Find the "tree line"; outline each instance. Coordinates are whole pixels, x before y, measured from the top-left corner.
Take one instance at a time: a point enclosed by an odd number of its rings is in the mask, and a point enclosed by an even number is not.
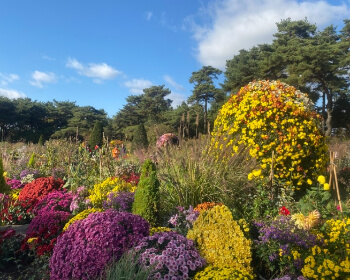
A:
[[[112,118],[108,118],[105,110],[98,110],[91,106],[80,107],[73,102],[66,101],[40,102],[25,98],[11,100],[5,97],[0,97],[0,120],[1,140],[14,141],[37,142],[41,135],[44,139],[55,138],[71,138],[79,140],[88,138],[96,121],[100,122],[106,138],[132,141],[136,127],[141,124],[145,126],[149,140],[152,143],[161,133],[172,132],[183,138],[197,137],[201,133],[210,133],[219,109],[228,100],[230,93],[235,94],[241,87],[254,80],[279,80],[293,86],[308,94],[315,103],[315,107],[323,116],[325,121],[324,126],[326,135],[331,135],[333,128],[344,128],[350,130],[350,95],[349,91],[350,55],[350,20],[346,19],[343,27],[339,32],[335,26],[331,25],[319,31],[316,25],[304,20],[293,21],[287,18],[276,24],[278,29],[271,44],[257,45],[248,50],[243,49],[231,59],[226,61],[226,70],[222,71],[211,66],[204,66],[199,70],[192,73],[189,81],[193,86],[192,95],[176,109],[171,107],[172,100],[166,97],[172,92],[163,85],[145,88],[142,95],[131,95],[126,98],[126,104]],[[225,78],[224,82],[216,86],[214,82],[223,73]]]

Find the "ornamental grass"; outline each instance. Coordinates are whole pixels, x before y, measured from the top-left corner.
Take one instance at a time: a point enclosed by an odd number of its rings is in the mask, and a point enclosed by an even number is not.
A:
[[[210,137],[203,136],[196,140],[189,140],[185,142],[181,142],[179,147],[169,146],[169,147],[157,150],[156,158],[157,164],[157,171],[161,184],[160,188],[162,208],[170,210],[180,205],[187,208],[209,201],[213,201],[224,204],[236,209],[242,216],[243,205],[247,205],[248,194],[255,190],[253,182],[248,181],[247,176],[251,169],[256,167],[255,160],[246,160],[247,153],[243,150],[238,154],[232,157],[225,163],[216,161],[209,153],[209,149]],[[228,148],[220,152],[221,157],[230,152]],[[240,192],[240,196],[236,195]]]

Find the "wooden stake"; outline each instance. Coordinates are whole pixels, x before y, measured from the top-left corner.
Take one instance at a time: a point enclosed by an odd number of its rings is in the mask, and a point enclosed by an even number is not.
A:
[[[334,164],[335,154],[333,151],[330,151],[330,177],[329,182],[330,188],[332,185],[334,190],[335,189],[336,190],[339,207],[339,209],[342,213],[343,212],[339,189],[337,176],[336,169],[336,165]],[[335,205],[337,204],[335,198]]]

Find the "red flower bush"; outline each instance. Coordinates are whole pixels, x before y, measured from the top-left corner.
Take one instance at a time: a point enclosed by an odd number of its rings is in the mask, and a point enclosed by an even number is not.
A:
[[[279,210],[279,214],[286,216],[290,215],[290,211],[284,206],[282,206]]]
[[[58,179],[54,179],[54,177],[43,177],[33,180],[32,182],[25,185],[18,198],[19,201],[23,201],[28,200],[35,204],[42,198],[51,192],[55,190],[61,190],[64,184],[63,180],[59,178]]]

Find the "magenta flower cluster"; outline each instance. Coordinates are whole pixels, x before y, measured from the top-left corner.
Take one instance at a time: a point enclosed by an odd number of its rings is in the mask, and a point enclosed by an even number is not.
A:
[[[134,201],[134,193],[130,192],[126,192],[122,191],[123,192],[112,192],[107,196],[107,200],[103,202],[103,205],[104,209],[115,209],[122,212],[131,212],[132,208],[132,205]]]
[[[53,228],[55,228],[59,225],[62,229],[63,228],[65,223],[68,221],[71,216],[71,214],[67,212],[63,211],[49,211],[47,212],[41,212],[40,214],[33,218],[27,230],[26,235],[29,236],[36,233],[40,232],[44,229],[48,231],[49,231]]]
[[[140,254],[140,262],[145,268],[154,265],[152,279],[172,280],[173,279],[179,280],[188,279],[195,274],[195,272],[202,268],[206,262],[199,254],[195,246],[193,241],[176,232],[168,231],[170,232],[160,232],[156,233],[152,236],[146,237],[135,247],[135,251]]]
[[[86,219],[77,221],[73,224],[60,236],[59,236],[50,261],[51,280],[66,280],[79,279],[83,280],[92,279],[97,279],[102,276],[105,266],[109,264],[112,260],[118,261],[123,253],[134,246],[144,237],[149,235],[149,224],[140,216],[125,212],[121,212],[110,209],[105,212],[92,213]]]
[[[24,183],[23,185],[22,182],[20,180],[14,179],[10,179],[9,181],[8,179],[6,183],[12,188],[10,189],[20,189],[24,187]]]
[[[59,191],[54,191],[43,197],[36,205],[33,210],[33,213],[36,215],[50,211],[61,211],[70,212],[70,207],[73,197],[71,193],[69,193],[65,190],[57,190]]]
[[[50,255],[56,243],[58,237],[61,233],[65,223],[68,221],[71,216],[70,213],[62,211],[49,211],[47,212],[43,212],[36,216],[32,221],[27,229],[26,236],[22,243],[21,250],[24,251],[28,250],[32,248],[38,256],[40,256],[49,253]],[[31,238],[35,238],[35,246],[31,247],[27,241]]]

